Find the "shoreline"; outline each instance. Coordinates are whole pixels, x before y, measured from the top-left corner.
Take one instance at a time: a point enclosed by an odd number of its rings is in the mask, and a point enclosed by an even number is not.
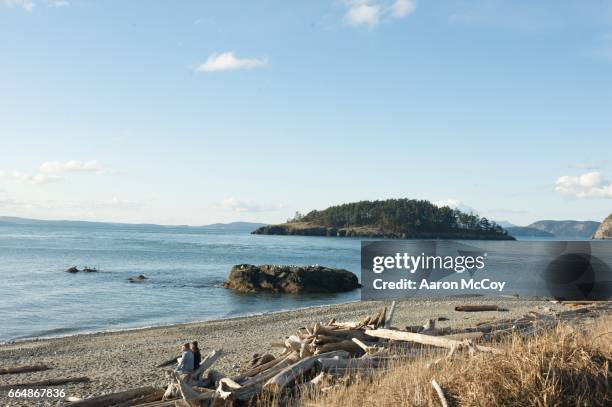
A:
[[[247,365],[254,353],[270,353],[276,355],[281,351],[271,345],[275,342],[281,341],[300,327],[315,322],[327,323],[332,317],[340,321],[356,321],[389,304],[381,301],[352,301],[338,304],[319,305],[297,309],[199,322],[195,322],[108,332],[101,332],[0,344],[0,364],[8,366],[42,364],[48,365],[51,370],[0,376],[0,385],[23,382],[38,381],[55,378],[87,376],[91,381],[87,383],[76,383],[57,387],[66,390],[66,395],[84,398],[144,386],[164,387],[167,383],[164,370],[155,366],[177,355],[180,345],[186,341],[199,340],[203,356],[213,350],[222,350],[223,356],[215,363],[214,368],[229,375],[237,374]],[[562,310],[562,305],[545,300],[524,299],[518,298],[463,297],[459,298],[446,298],[412,299],[397,301],[393,325],[402,328],[407,325],[421,325],[431,318],[443,317],[448,319],[438,323],[440,327],[449,326],[455,327],[470,326],[483,319],[519,317],[530,311],[546,312],[545,309]],[[454,306],[467,304],[494,304],[506,310],[467,313],[455,311]],[[27,406],[28,400],[6,399],[8,406]],[[58,399],[45,401],[45,405],[56,405]]]
[[[313,305],[295,308],[283,309],[272,311],[265,311],[220,318],[216,318],[163,324],[155,325],[147,325],[134,327],[111,329],[77,332],[63,335],[18,338],[5,341],[0,341],[0,347],[7,345],[16,345],[25,342],[40,342],[67,338],[83,336],[92,336],[109,334],[127,332],[144,331],[152,329],[157,329],[170,328],[208,323],[213,322],[228,322],[234,320],[249,318],[270,314],[283,313],[295,311],[302,311],[324,307],[362,302],[362,300],[354,300],[337,303]]]

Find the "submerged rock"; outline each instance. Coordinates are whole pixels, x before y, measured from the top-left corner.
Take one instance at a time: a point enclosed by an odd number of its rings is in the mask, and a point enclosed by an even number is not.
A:
[[[81,271],[86,272],[97,272],[99,271],[95,268],[86,267]]]
[[[612,239],[612,214],[610,214],[600,225],[599,227],[593,236],[593,239]]]
[[[140,282],[148,279],[145,275],[141,274],[137,276],[135,276],[128,278],[128,281],[133,282]]]
[[[262,265],[258,266],[247,264],[235,265],[224,283],[223,287],[240,292],[250,292],[265,291],[279,293],[290,293],[294,294],[305,293],[330,293],[350,291],[360,286],[356,275],[347,270],[324,267],[319,265],[298,267],[292,266]]]

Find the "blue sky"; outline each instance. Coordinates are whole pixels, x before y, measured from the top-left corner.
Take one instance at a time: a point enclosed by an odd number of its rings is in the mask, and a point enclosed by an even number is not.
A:
[[[438,1],[378,0],[173,2],[169,1],[90,1],[0,0],[0,92],[0,214],[51,219],[80,219],[193,225],[238,220],[278,222],[295,213],[355,200],[411,197],[473,208],[489,218],[523,224],[542,219],[602,219],[612,211],[612,163],[612,1]]]

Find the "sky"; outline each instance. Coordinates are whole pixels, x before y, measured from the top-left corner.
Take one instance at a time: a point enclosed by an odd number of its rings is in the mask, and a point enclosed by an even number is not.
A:
[[[393,0],[227,1],[0,0],[0,216],[195,225],[235,221],[281,222],[295,214],[346,202],[392,198],[416,198],[476,211],[482,216],[523,225],[542,219],[602,220],[612,209],[612,1]]]

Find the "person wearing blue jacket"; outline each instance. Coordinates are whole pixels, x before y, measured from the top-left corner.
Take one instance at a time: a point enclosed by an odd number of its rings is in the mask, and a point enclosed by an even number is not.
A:
[[[178,365],[175,371],[178,373],[184,374],[193,372],[194,368],[194,355],[190,348],[190,344],[186,343],[182,345],[182,353],[181,357],[177,359]]]

